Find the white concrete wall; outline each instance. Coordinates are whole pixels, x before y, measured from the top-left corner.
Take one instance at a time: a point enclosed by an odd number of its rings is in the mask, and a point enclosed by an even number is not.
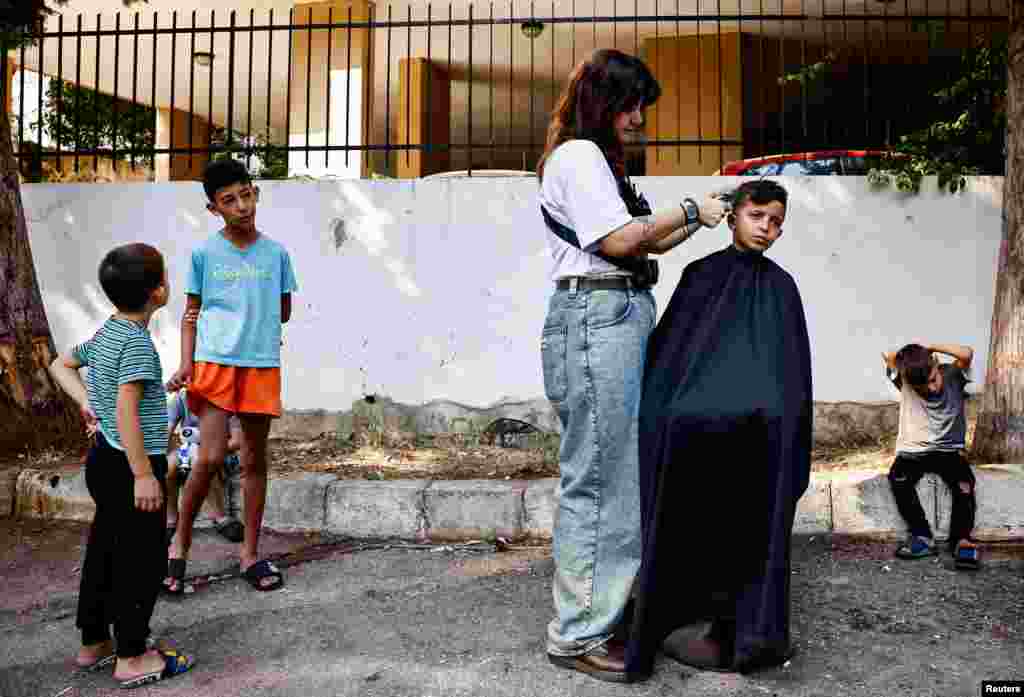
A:
[[[443,398],[486,407],[505,396],[525,399],[544,396],[539,355],[539,335],[551,286],[534,179],[473,179],[416,181],[263,182],[258,226],[290,248],[300,284],[283,351],[286,409],[345,409],[365,391],[383,393],[408,404]],[[967,194],[952,196],[937,193],[933,184],[918,196],[871,192],[862,178],[819,177],[784,180],[792,196],[783,237],[768,254],[795,275],[803,296],[812,340],[815,400],[891,400],[881,369],[880,352],[914,340],[966,342],[978,350],[975,381],[983,385],[1001,225],[1001,179],[974,179]],[[50,322],[60,349],[89,337],[111,309],[95,279],[99,260],[113,245],[144,240],[159,247],[169,260],[173,302],[154,318],[153,329],[168,376],[179,360],[178,325],[190,248],[217,229],[198,183],[100,185],[28,185],[22,188],[33,250]],[[705,230],[663,260],[663,280],[655,292],[662,311],[686,263],[729,244],[728,229]],[[737,182],[735,178],[640,178],[636,182],[657,208]]]

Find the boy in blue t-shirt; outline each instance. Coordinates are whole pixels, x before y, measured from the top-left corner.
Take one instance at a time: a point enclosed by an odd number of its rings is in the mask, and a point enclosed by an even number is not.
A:
[[[148,648],[149,626],[168,556],[164,542],[164,516],[167,428],[160,359],[147,328],[152,314],[168,302],[169,289],[163,257],[155,248],[144,244],[130,244],[113,249],[101,262],[98,281],[117,310],[91,338],[55,360],[49,368],[56,381],[78,403],[89,426],[95,426],[95,440],[85,463],[86,484],[96,505],[82,570],[76,625],[82,632],[82,646],[75,661],[80,669],[93,670],[115,663],[114,677],[124,687],[133,687],[182,673],[192,668],[192,658],[174,651]],[[89,369],[85,383],[77,371],[84,367]],[[111,641],[110,624],[117,640],[116,655]]]
[[[284,585],[280,570],[257,553],[267,487],[266,449],[271,419],[281,416],[281,386],[280,353],[282,325],[290,319],[292,294],[297,288],[290,258],[284,247],[257,230],[255,222],[259,192],[243,164],[231,158],[214,161],[207,166],[203,181],[209,212],[223,219],[225,226],[193,251],[186,289],[186,309],[182,324],[181,366],[166,385],[169,392],[188,386],[188,406],[199,418],[204,436],[181,501],[177,530],[169,551],[166,591],[176,595],[184,591],[183,581],[196,516],[207,495],[211,479],[226,457],[229,416],[237,414],[242,430],[241,465],[243,476],[244,537],[240,552],[240,571],[254,589],[268,592]]]

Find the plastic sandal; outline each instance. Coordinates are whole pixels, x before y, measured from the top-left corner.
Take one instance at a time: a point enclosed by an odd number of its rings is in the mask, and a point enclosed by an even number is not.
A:
[[[180,653],[175,650],[159,650],[165,661],[164,669],[142,675],[120,682],[121,688],[134,688],[186,673],[193,667],[195,662],[193,657]]]
[[[77,671],[83,673],[88,673],[97,672],[106,667],[113,665],[116,660],[116,654],[111,654],[100,658],[86,665],[77,664]]]
[[[960,544],[956,549],[954,555],[954,562],[955,568],[963,570],[978,570],[980,567],[980,557],[978,548],[973,545]]]
[[[169,559],[168,564],[167,577],[162,584],[162,589],[164,593],[174,596],[181,596],[184,592],[184,578],[186,570],[187,561],[184,559]],[[173,580],[178,587],[175,589],[170,588],[166,581],[168,579]]]
[[[918,559],[936,555],[937,551],[934,545],[928,542],[927,539],[917,536],[911,536],[906,542],[897,549],[896,556],[902,559]]]
[[[279,569],[267,560],[262,560],[255,563],[240,575],[254,588],[259,591],[270,591],[275,590],[283,586],[284,582],[283,577]],[[267,586],[260,582],[267,578],[276,576],[277,580]]]

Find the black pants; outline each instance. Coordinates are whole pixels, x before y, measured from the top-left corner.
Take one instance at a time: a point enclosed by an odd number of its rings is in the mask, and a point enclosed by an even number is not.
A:
[[[976,506],[975,493],[975,478],[967,461],[958,451],[934,452],[911,456],[903,454],[897,455],[888,476],[899,512],[907,523],[911,534],[931,538],[932,532],[915,488],[925,473],[937,473],[952,492],[952,507],[949,540],[949,547],[952,552],[961,539],[969,539],[974,526]],[[960,486],[961,482],[968,484],[969,492],[964,492]]]
[[[117,656],[127,658],[142,655],[146,649],[145,642],[150,633],[149,624],[167,567],[167,548],[165,544],[165,508],[155,512],[142,512],[134,506],[134,477],[125,454],[109,445],[105,438],[98,432],[97,442],[90,451],[86,463],[86,481],[89,492],[96,504],[96,513],[90,531],[82,573],[76,625],[81,630],[83,646],[110,640],[112,624],[117,642]],[[164,491],[167,468],[166,456],[151,456],[150,461],[155,475]]]

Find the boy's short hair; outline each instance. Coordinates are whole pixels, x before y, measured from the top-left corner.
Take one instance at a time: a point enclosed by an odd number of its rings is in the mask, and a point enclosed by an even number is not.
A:
[[[250,184],[252,180],[248,170],[242,162],[230,157],[226,157],[212,161],[206,166],[203,177],[203,186],[208,199],[213,202],[216,194],[219,190],[237,183],[244,184]]]
[[[895,358],[897,370],[908,385],[918,387],[928,384],[933,364],[931,353],[923,346],[916,344],[908,344],[898,351]]]
[[[745,182],[736,189],[733,194],[732,209],[736,210],[744,203],[749,200],[758,205],[763,205],[777,201],[786,206],[788,201],[788,194],[785,188],[776,182],[771,180],[761,179],[761,180]]]
[[[134,243],[117,247],[108,253],[100,264],[98,274],[100,284],[109,299],[120,312],[137,312],[142,310],[150,299],[152,293],[163,283],[165,269],[163,257],[157,249],[144,243]]]

